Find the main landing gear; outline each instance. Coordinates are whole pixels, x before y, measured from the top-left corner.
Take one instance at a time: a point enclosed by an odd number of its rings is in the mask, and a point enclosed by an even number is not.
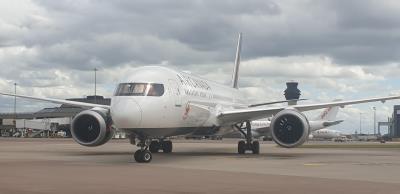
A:
[[[163,139],[158,140],[160,141],[154,140],[150,143],[149,149],[151,153],[156,153],[160,151],[158,150],[162,150],[165,153],[171,153],[172,151],[172,142],[169,140],[164,141]]]
[[[258,154],[260,153],[259,142],[257,141],[253,141],[253,139],[251,129],[251,125],[249,121],[246,121],[246,125],[244,128],[242,123],[239,125],[235,125],[233,126],[237,129],[245,136],[246,140],[247,141],[243,141],[243,140],[238,142],[238,153],[241,154],[245,154],[245,153],[247,150],[252,151],[253,154]],[[246,132],[244,131],[245,129],[246,131]]]
[[[158,141],[152,140],[146,137],[138,137],[139,141],[140,142],[136,144],[135,140],[137,136],[131,136],[130,138],[131,144],[136,145],[141,148],[134,153],[134,158],[136,162],[141,163],[147,163],[151,162],[152,158],[152,153],[156,153],[160,151],[158,150],[163,150],[164,153],[171,153],[172,151],[172,143],[170,140],[164,141],[165,140],[161,139]]]

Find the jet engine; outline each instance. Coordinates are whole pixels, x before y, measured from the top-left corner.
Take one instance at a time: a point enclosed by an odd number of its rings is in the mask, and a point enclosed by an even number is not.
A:
[[[112,122],[110,117],[108,117],[104,111],[93,109],[83,111],[76,115],[72,121],[71,128],[71,133],[74,140],[81,145],[91,147],[98,146],[102,145],[107,142],[113,137],[114,131],[111,126]]]
[[[306,141],[310,131],[310,126],[308,121],[305,115],[298,111],[294,109],[286,109],[281,111],[274,116],[271,121],[271,132],[273,140],[279,145],[283,147],[290,148],[296,147],[303,144]]]

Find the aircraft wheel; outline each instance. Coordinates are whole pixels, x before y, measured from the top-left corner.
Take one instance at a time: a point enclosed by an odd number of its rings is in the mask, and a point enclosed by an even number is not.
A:
[[[142,161],[140,155],[142,154],[142,150],[137,150],[134,154],[134,158],[136,162],[141,163]]]
[[[139,156],[141,162],[143,163],[147,163],[151,162],[152,159],[152,155],[150,151],[149,150],[145,150],[141,152]]]
[[[257,141],[253,141],[252,146],[252,150],[253,154],[259,154],[260,152],[259,142]]]
[[[152,141],[149,146],[149,149],[151,153],[157,153],[159,151],[160,147],[160,143],[157,141]]]
[[[240,154],[244,154],[246,149],[246,145],[245,141],[239,141],[238,144],[238,153]]]
[[[166,153],[171,153],[172,151],[172,142],[170,141],[164,141],[163,144],[163,152]]]

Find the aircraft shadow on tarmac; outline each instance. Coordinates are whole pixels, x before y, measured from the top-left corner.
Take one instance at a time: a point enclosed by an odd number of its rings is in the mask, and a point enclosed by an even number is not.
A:
[[[153,154],[153,158],[158,162],[166,162],[180,160],[190,160],[199,157],[211,157],[211,159],[227,158],[228,159],[251,159],[274,160],[279,160],[296,159],[306,157],[310,154],[304,153],[261,153],[257,155],[250,153],[240,155],[236,153],[232,152],[228,152],[220,150],[204,149],[206,150],[180,151],[174,152],[166,154],[162,152]],[[84,157],[87,156],[88,158],[95,157],[104,157],[108,158],[100,163],[111,163],[118,162],[116,163],[130,162],[134,162],[133,157],[133,152],[123,151],[75,151],[73,152],[64,152],[63,155]],[[99,158],[97,162],[101,161]]]
[[[204,149],[182,150],[183,151],[178,150],[178,151],[166,154],[162,152],[153,154],[153,157],[157,163],[162,162],[173,162],[179,160],[191,160],[200,157],[210,157],[210,159],[220,159],[222,158],[239,160],[242,159],[274,160],[294,160],[302,158],[324,158],[327,156],[350,157],[357,155],[363,155],[366,153],[334,153],[321,150],[316,152],[309,153],[299,152],[287,152],[286,150],[281,152],[273,152],[261,153],[257,155],[250,153],[240,155],[234,152],[227,151],[226,149],[210,148],[206,148]],[[68,156],[79,156],[79,158],[86,157],[86,159],[94,158],[94,161],[102,163],[135,163],[133,156],[133,151],[91,151],[68,151],[57,154]],[[372,155],[380,156],[384,156],[387,154],[381,153],[377,153]]]

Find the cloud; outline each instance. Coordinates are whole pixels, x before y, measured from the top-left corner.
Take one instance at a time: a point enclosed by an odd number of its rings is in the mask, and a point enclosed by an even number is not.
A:
[[[299,78],[304,77],[314,78],[319,77],[345,79],[376,80],[382,80],[383,77],[375,75],[371,73],[367,73],[362,67],[358,66],[341,66],[332,63],[332,61],[329,57],[317,56],[292,56],[290,57],[282,57],[260,58],[246,61],[242,63],[243,74],[246,76],[258,76],[289,77]]]

